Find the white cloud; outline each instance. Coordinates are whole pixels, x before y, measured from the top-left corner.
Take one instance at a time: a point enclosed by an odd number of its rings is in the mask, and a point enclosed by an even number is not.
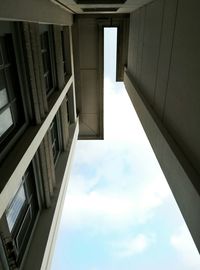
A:
[[[184,267],[184,269],[199,270],[200,268],[200,256],[195,245],[191,236],[185,224],[184,224],[179,227],[179,229],[171,236],[170,241],[170,242],[172,246],[176,251],[178,255],[183,263]]]
[[[123,188],[122,186],[112,187],[113,183],[105,185],[102,187],[98,187],[99,179],[93,178],[91,182],[90,180],[80,176],[80,175],[73,179],[74,187],[72,191],[68,194],[64,208],[63,221],[68,229],[75,229],[78,227],[82,228],[85,226],[90,228],[96,231],[107,232],[115,230],[123,230],[128,227],[144,223],[154,216],[155,210],[162,205],[169,195],[169,189],[164,179],[152,179],[147,183],[136,185],[135,186],[131,183]]]
[[[152,236],[148,236],[144,234],[139,234],[131,238],[124,240],[122,240],[111,243],[111,249],[117,258],[128,257],[136,255],[145,251],[154,243],[155,239],[155,237],[151,235]]]

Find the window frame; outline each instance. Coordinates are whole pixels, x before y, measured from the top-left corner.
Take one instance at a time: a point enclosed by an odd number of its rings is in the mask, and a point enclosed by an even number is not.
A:
[[[62,54],[63,70],[65,82],[66,83],[69,78],[72,74],[71,59],[71,53],[70,42],[70,38],[69,27],[67,26],[63,26],[61,29],[60,33],[61,37],[61,46]]]
[[[64,29],[61,29],[61,39],[62,55],[63,71],[65,79],[66,82],[67,70],[67,59],[65,47],[66,46],[65,43],[65,34]]]
[[[62,140],[61,127],[60,116],[60,112],[58,111],[51,123],[49,129],[50,129],[51,139],[51,145],[53,156],[54,165],[56,166],[58,160],[62,150]],[[54,155],[54,151],[53,149],[57,142],[58,150],[56,154],[57,155]],[[56,143],[56,138],[54,137],[54,133],[56,133],[57,141]],[[56,125],[56,129],[53,130],[53,129]]]
[[[7,207],[4,214],[4,227],[7,227],[7,231],[10,236],[6,235],[6,239],[9,239],[11,245],[12,245],[14,252],[13,256],[17,266],[22,267],[27,252],[40,214],[41,208],[40,194],[38,192],[38,171],[36,171],[35,162],[35,157],[25,172],[23,176],[19,187],[17,191]],[[12,229],[10,231],[6,215],[6,213],[13,201],[16,197],[22,186],[23,186],[26,199],[19,213]],[[6,245],[5,248],[6,250]]]
[[[1,108],[1,111],[6,109],[6,105],[8,107],[16,101],[16,107],[18,111],[18,116],[23,120],[15,121],[17,116],[13,116],[16,109],[12,109],[12,118],[15,123],[6,130],[3,134],[0,139],[0,162],[3,160],[8,152],[20,137],[27,127],[30,120],[30,115],[28,112],[30,109],[28,105],[29,103],[29,99],[26,94],[28,86],[27,81],[27,76],[26,72],[24,55],[23,50],[22,38],[21,27],[20,23],[14,22],[6,22],[0,21],[0,36],[1,40],[5,38],[6,34],[8,37],[10,34],[10,41],[12,42],[13,56],[12,62],[13,67],[12,68],[15,73],[13,81],[17,81],[17,87],[12,89],[14,90],[9,89],[8,85],[13,83],[8,81],[5,75],[4,66],[3,62],[0,68],[3,72],[5,79],[6,89],[8,100],[10,95],[9,91],[15,91],[15,100],[11,100],[6,104],[5,108]],[[10,76],[12,73],[10,71]]]
[[[20,218],[21,217],[23,213],[27,203],[27,200],[26,189],[24,184],[25,180],[23,176],[22,181],[18,189],[13,198],[7,207],[6,212],[6,218],[8,226],[10,232],[11,234],[14,230],[15,232],[15,228],[19,222]],[[25,197],[23,202],[15,219],[11,225],[11,227],[10,228],[9,221],[10,212],[11,210],[13,205],[16,205],[16,201],[18,198],[20,192],[23,187],[24,198]]]
[[[47,98],[55,91],[57,90],[57,79],[56,74],[55,55],[55,49],[54,42],[52,25],[47,25],[39,24],[40,44],[40,49],[42,61],[43,72],[42,77],[44,81],[45,91]],[[50,74],[51,79],[52,83],[52,87],[51,88],[47,90],[46,85],[45,76],[48,74]],[[44,53],[46,53],[47,57],[46,62],[50,65],[48,68],[46,72],[45,70],[45,64],[43,58]],[[42,47],[42,44],[45,44],[45,36],[43,35],[47,35],[47,45],[46,49]]]

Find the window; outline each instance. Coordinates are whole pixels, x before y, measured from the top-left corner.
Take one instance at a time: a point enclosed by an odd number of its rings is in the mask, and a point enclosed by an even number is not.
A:
[[[28,242],[34,226],[39,209],[38,201],[37,196],[35,184],[35,179],[32,166],[29,167],[22,178],[21,184],[14,197],[7,208],[5,214],[5,219],[7,223],[8,230],[10,234],[9,238],[12,240],[10,244],[11,244],[14,251],[15,260],[18,266],[19,266],[22,260],[25,251],[27,247]]]
[[[14,131],[18,128],[25,122],[24,113],[22,109],[20,90],[18,74],[16,64],[15,54],[13,45],[12,34],[6,34],[2,37],[0,37],[0,143],[2,143],[9,134]]]
[[[55,66],[54,57],[54,52],[53,39],[51,29],[49,26],[41,25],[40,24],[41,32],[40,36],[41,50],[43,66],[43,74],[45,86],[46,94],[48,95],[54,91],[56,86]]]
[[[58,127],[59,121],[58,116],[55,116],[52,122],[50,127],[52,143],[52,147],[54,162],[55,165],[56,163],[60,153],[60,138],[59,125]]]
[[[67,73],[67,66],[66,51],[65,42],[64,37],[65,39],[64,35],[64,31],[62,29],[61,34],[62,49],[63,63],[64,76],[66,77]]]
[[[69,105],[69,101],[67,96],[66,98],[66,102],[67,112],[67,116],[68,124],[70,124],[70,118]]]
[[[6,216],[8,224],[8,225],[10,232],[11,232],[21,211],[22,210],[26,200],[25,190],[23,185],[21,185],[17,193],[11,203],[7,209]]]
[[[66,96],[66,100],[67,114],[68,124],[70,124],[74,123],[75,119],[74,103],[74,98],[73,89],[71,86]]]
[[[63,27],[61,31],[61,40],[62,50],[62,54],[63,60],[62,58],[63,65],[63,69],[64,73],[65,81],[66,82],[68,78],[67,77],[67,76],[71,76],[71,61],[70,44],[70,40],[69,27]]]

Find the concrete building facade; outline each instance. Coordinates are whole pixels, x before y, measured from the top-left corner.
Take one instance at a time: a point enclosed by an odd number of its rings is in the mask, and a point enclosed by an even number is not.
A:
[[[51,260],[68,181],[76,139],[103,139],[103,27],[118,27],[116,80],[124,82],[128,93],[181,211],[197,247],[200,252],[200,231],[199,227],[200,209],[200,189],[199,185],[200,165],[199,123],[200,107],[199,79],[200,63],[199,11],[200,5],[199,0],[156,0],[152,1],[120,0],[107,1],[101,0],[90,1],[86,0],[20,0],[16,1],[0,0],[0,269],[50,269]]]

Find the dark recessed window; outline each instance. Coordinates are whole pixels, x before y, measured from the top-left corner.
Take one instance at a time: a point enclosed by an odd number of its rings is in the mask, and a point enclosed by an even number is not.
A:
[[[67,81],[71,75],[71,58],[70,45],[69,28],[67,27],[63,27],[61,31],[61,36],[62,54],[63,69],[64,73],[65,81],[66,83]]]
[[[70,115],[69,106],[69,102],[68,97],[66,97],[66,101],[67,113],[67,119],[69,125],[70,123]]]
[[[40,35],[41,49],[42,58],[43,66],[43,73],[45,88],[47,96],[48,95],[54,91],[56,86],[55,69],[54,55],[54,51],[53,40],[51,31],[49,27],[47,27],[47,31],[43,31]]]
[[[51,124],[50,128],[52,144],[52,149],[54,161],[54,164],[56,164],[58,158],[60,153],[60,141],[59,124],[58,118],[59,117],[55,116]]]
[[[66,78],[67,72],[67,61],[66,48],[65,41],[64,32],[62,29],[61,34],[62,49],[63,64],[64,75]]]
[[[22,103],[18,74],[14,49],[13,43],[12,34],[7,34],[0,38],[0,143],[6,142],[4,141],[12,139],[9,136],[19,128],[25,122],[25,118]]]
[[[67,114],[68,124],[70,124],[74,123],[75,119],[74,103],[74,100],[73,89],[71,86],[66,96],[66,100]]]

